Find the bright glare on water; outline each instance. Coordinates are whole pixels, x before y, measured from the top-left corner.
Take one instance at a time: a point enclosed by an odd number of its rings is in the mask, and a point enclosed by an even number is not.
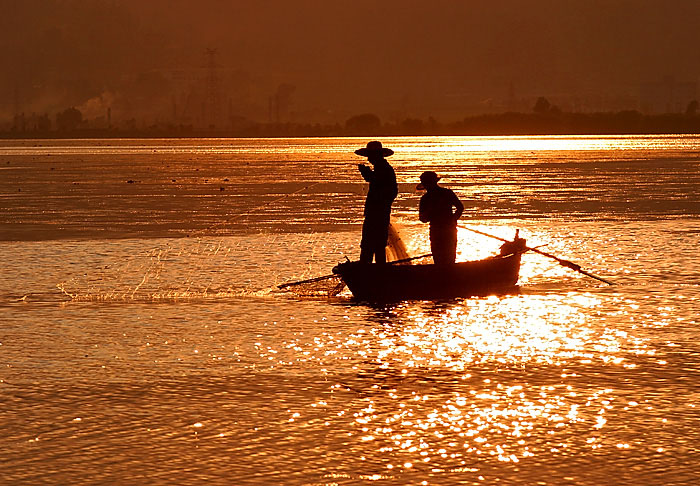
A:
[[[700,347],[697,343],[700,308],[700,136],[649,136],[641,137],[430,137],[386,139],[401,187],[393,215],[412,255],[428,253],[427,227],[417,221],[418,174],[435,169],[466,203],[463,225],[509,239],[518,228],[529,245],[581,265],[586,271],[616,283],[610,287],[533,253],[523,255],[519,294],[433,302],[413,301],[381,306],[353,302],[347,290],[338,297],[302,297],[276,289],[280,283],[324,275],[338,262],[358,257],[364,186],[353,151],[368,142],[363,139],[17,141],[0,147],[0,269],[0,417],[2,484],[286,484],[303,485],[378,484],[562,484],[679,485],[700,482]],[[498,251],[499,242],[462,228],[458,250],[460,260],[480,259]]]

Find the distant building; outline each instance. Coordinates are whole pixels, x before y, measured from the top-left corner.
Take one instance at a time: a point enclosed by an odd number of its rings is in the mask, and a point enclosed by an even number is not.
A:
[[[691,101],[698,99],[698,85],[697,81],[687,81],[681,82],[677,81],[671,76],[666,76],[661,81],[642,84],[640,90],[640,108],[643,113],[648,114],[683,113]]]

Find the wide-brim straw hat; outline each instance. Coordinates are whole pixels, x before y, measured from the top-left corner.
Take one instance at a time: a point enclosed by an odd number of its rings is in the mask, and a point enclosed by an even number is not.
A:
[[[425,183],[437,183],[441,178],[433,171],[426,171],[421,174],[420,179],[421,183],[419,183],[416,187],[417,190],[426,190]]]
[[[387,157],[393,155],[394,151],[388,148],[382,146],[381,142],[377,141],[371,141],[367,143],[366,148],[362,148],[355,151],[356,154],[365,157],[369,157],[379,155],[383,157]]]

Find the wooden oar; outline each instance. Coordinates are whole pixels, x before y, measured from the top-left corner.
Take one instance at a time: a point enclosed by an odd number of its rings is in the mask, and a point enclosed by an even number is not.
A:
[[[340,278],[340,276],[335,274],[326,275],[310,279],[292,282],[287,283],[278,285],[279,290],[287,287],[304,284],[317,282],[333,278]],[[404,263],[415,260],[425,258],[432,256],[432,252],[428,254],[422,255],[403,259],[390,262],[386,262],[389,264],[397,264]]]
[[[291,282],[283,284],[276,286],[280,289],[286,288],[292,286],[310,283],[321,281],[340,276],[334,274],[330,274],[318,277],[305,280]]]
[[[568,260],[563,259],[549,253],[539,250],[536,248],[525,246],[525,249],[555,260],[563,266],[571,269],[589,277],[605,283],[609,285],[614,285],[614,283],[610,281],[592,274],[582,269],[581,266]],[[505,242],[512,242],[510,240],[486,233],[482,231],[467,227],[463,225],[458,225],[458,227],[478,234],[496,239]]]

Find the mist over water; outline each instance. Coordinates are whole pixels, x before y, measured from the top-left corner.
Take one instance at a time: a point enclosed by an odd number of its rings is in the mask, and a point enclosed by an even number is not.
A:
[[[391,159],[401,186],[393,217],[413,255],[428,252],[427,228],[417,221],[417,176],[424,170],[436,170],[466,203],[463,224],[509,238],[517,228],[530,243],[617,283],[607,287],[534,254],[524,254],[519,295],[373,306],[354,303],[346,293],[334,299],[307,299],[275,290],[279,283],[326,274],[339,260],[358,257],[364,188],[353,151],[367,143],[364,139],[17,141],[0,147],[0,269],[0,367],[2,484],[496,484],[692,484],[700,478],[698,443],[700,268],[696,257],[700,230],[700,137],[404,138],[381,140],[397,153]],[[461,230],[458,260],[477,259],[497,252],[498,242]]]
[[[77,107],[91,124],[104,128],[110,121],[116,126],[162,124],[208,126],[211,121],[202,115],[212,84],[218,84],[219,128],[239,119],[270,121],[269,99],[291,89],[281,106],[281,122],[340,123],[362,113],[376,113],[385,123],[411,119],[455,121],[474,113],[530,112],[541,95],[566,112],[592,113],[631,110],[654,113],[683,112],[690,101],[697,98],[698,63],[697,46],[700,42],[696,25],[700,7],[695,0],[675,0],[672,9],[662,2],[632,0],[569,2],[502,0],[497,3],[389,0],[381,2],[358,0],[350,4],[312,0],[249,2],[166,0],[97,2],[89,0],[29,0],[3,3],[3,31],[0,61],[7,71],[0,79],[0,126],[11,123],[15,115],[48,114],[56,129],[56,114],[69,107]],[[217,83],[206,84],[207,49],[216,49]]]

